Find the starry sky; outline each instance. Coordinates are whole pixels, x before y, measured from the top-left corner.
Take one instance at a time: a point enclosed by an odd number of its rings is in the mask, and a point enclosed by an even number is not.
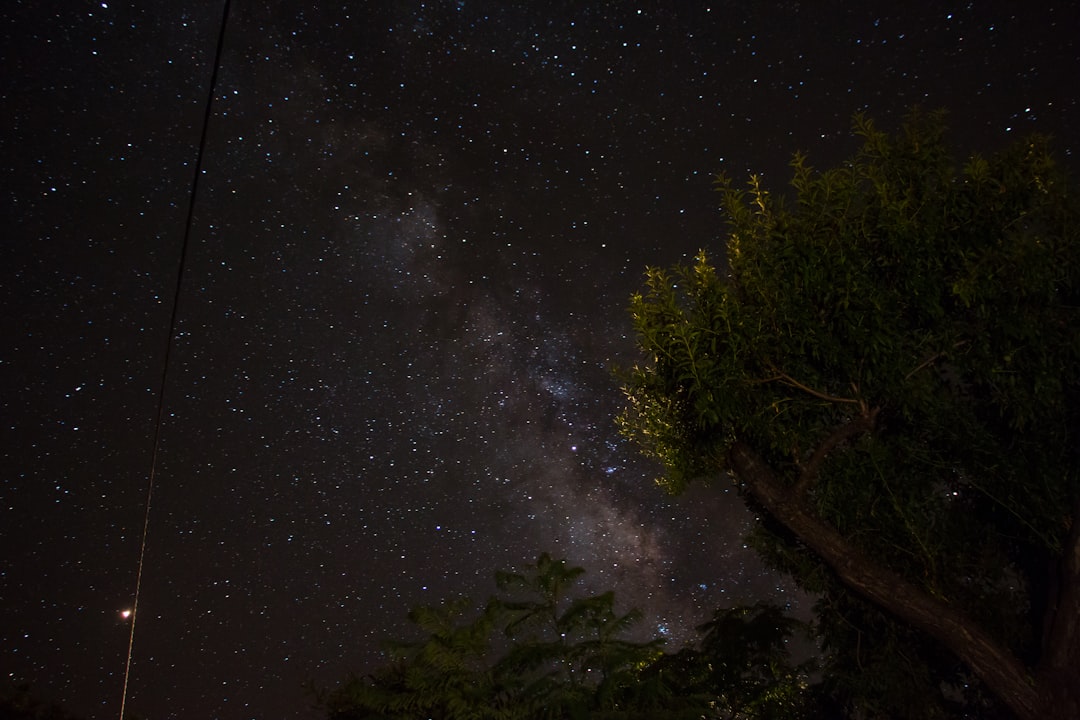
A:
[[[809,606],[790,583],[767,572],[740,540],[754,519],[722,484],[670,499],[652,484],[657,471],[620,439],[612,423],[622,400],[612,370],[636,361],[626,307],[648,264],[669,265],[722,245],[723,225],[712,178],[756,174],[780,191],[794,150],[825,167],[851,153],[850,116],[864,110],[890,128],[914,105],[948,109],[957,147],[990,151],[1032,130],[1051,134],[1064,163],[1076,170],[1080,10],[1073,2],[511,2],[488,0],[303,3],[231,1],[186,251],[185,228],[224,7],[219,1],[51,2],[8,0],[0,11],[3,241],[0,245],[0,609],[0,679],[28,683],[86,718],[118,717],[123,679],[143,520],[149,523],[127,708],[151,718],[311,718],[304,680],[326,685],[379,663],[379,640],[403,634],[407,608],[464,594],[485,598],[495,569],[518,567],[546,551],[587,568],[587,590],[614,589],[623,604],[645,610],[644,633],[666,635],[674,649],[715,607],[760,599]],[[160,399],[162,420],[149,516],[145,514]]]

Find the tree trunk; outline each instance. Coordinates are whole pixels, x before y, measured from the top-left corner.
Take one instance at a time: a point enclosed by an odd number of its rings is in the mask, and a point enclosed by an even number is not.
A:
[[[1080,681],[1077,677],[1080,648],[1077,643],[1080,621],[1080,518],[1075,518],[1066,556],[1061,601],[1054,624],[1059,630],[1055,635],[1055,657],[1047,655],[1037,672],[1031,671],[969,618],[868,557],[845,540],[837,531],[819,519],[803,498],[779,481],[769,466],[750,448],[738,442],[730,449],[729,467],[766,510],[820,556],[836,573],[845,585],[900,619],[929,634],[956,654],[1021,720],[1075,720],[1080,717]]]
[[[1043,652],[1036,675],[1050,694],[1048,702],[1063,717],[1080,718],[1080,498],[1076,499],[1072,512],[1072,523],[1060,564],[1058,591],[1048,610],[1048,632],[1044,639]]]

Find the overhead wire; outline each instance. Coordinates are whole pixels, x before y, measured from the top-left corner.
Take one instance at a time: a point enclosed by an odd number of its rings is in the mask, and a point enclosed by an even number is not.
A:
[[[192,230],[194,214],[210,122],[230,9],[231,0],[224,0],[222,15],[207,96],[193,176],[190,189],[186,219],[178,264],[164,356],[158,390],[150,466],[145,494],[144,511],[132,605],[129,616],[130,627],[120,706],[120,720],[124,720],[129,690],[139,601],[144,569],[154,487],[160,453],[165,404],[165,396],[178,320],[178,311]]]

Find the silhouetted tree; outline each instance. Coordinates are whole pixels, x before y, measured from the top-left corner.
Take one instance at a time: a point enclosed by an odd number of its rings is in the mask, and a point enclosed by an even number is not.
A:
[[[800,720],[806,718],[827,717],[810,686],[810,673],[816,668],[812,660],[793,666],[788,644],[794,635],[810,636],[811,627],[786,615],[782,608],[760,603],[753,606],[742,606],[717,610],[710,621],[696,628],[703,636],[694,646],[660,658],[642,674],[641,687],[649,687],[650,683],[659,682],[664,690],[652,694],[664,697],[664,709],[671,713],[677,710],[685,715],[670,714],[664,717],[704,717],[730,720],[749,718],[760,720]]]
[[[72,715],[57,703],[44,701],[33,692],[29,684],[5,681],[0,687],[0,720],[79,720],[78,716]]]
[[[595,720],[697,720],[701,719],[792,720],[806,716],[799,713],[806,680],[804,669],[790,667],[785,642],[796,626],[777,609],[762,606],[718,612],[713,621],[703,626],[702,647],[670,656],[661,651],[662,640],[632,641],[625,636],[639,617],[639,612],[616,613],[614,592],[579,598],[573,591],[583,570],[544,554],[522,573],[499,572],[496,577],[500,595],[491,599],[473,619],[464,618],[465,603],[415,609],[409,617],[426,636],[417,642],[392,643],[393,660],[370,675],[349,678],[338,687],[318,697],[330,720],[398,720],[428,717],[437,720],[556,720],[584,718]]]
[[[369,677],[354,677],[321,699],[331,719],[348,720],[363,718],[511,719],[526,718],[600,717],[604,710],[618,710],[620,684],[629,681],[640,664],[647,663],[660,654],[659,641],[636,643],[621,637],[639,617],[637,612],[621,615],[615,613],[613,593],[581,598],[572,596],[574,582],[584,571],[544,554],[523,573],[497,573],[497,585],[508,597],[491,599],[475,619],[462,620],[465,602],[437,608],[423,607],[411,611],[409,618],[427,637],[417,642],[390,645],[395,660]]]
[[[730,223],[725,268],[715,268],[703,251],[691,266],[648,271],[645,291],[632,298],[631,312],[644,362],[626,374],[622,429],[666,468],[661,484],[674,493],[698,478],[732,476],[762,520],[754,534],[755,548],[821,596],[819,622],[832,659],[823,670],[848,712],[869,716],[904,715],[899,698],[919,717],[1001,713],[985,687],[1022,720],[1080,717],[1080,472],[1080,239],[1076,196],[1040,138],[1026,140],[991,158],[973,157],[959,169],[946,148],[941,116],[913,114],[894,138],[861,116],[855,120],[863,149],[842,167],[818,173],[796,155],[791,203],[769,193],[754,176],[746,192],[721,179],[719,187]]]

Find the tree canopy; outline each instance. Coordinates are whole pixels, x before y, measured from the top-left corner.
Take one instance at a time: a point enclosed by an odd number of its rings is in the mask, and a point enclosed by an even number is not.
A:
[[[500,592],[470,617],[468,601],[414,609],[409,616],[423,636],[419,640],[389,644],[391,660],[368,676],[350,678],[333,690],[318,694],[330,720],[412,720],[419,717],[447,720],[559,720],[570,717],[597,720],[796,720],[813,717],[814,699],[807,687],[807,667],[792,664],[786,644],[789,637],[805,628],[777,608],[763,605],[718,610],[711,621],[698,629],[704,634],[698,646],[681,649],[676,655],[664,654],[661,639],[634,640],[627,634],[640,616],[636,611],[617,613],[614,592],[580,597],[576,583],[584,571],[545,554],[521,573],[501,572],[496,575]]]
[[[1080,717],[1080,472],[1080,219],[1074,191],[1043,138],[1030,138],[990,157],[975,156],[960,165],[949,151],[942,115],[914,113],[893,136],[862,116],[854,121],[863,148],[840,167],[817,172],[803,155],[795,155],[790,192],[772,194],[753,176],[746,190],[721,177],[717,184],[730,226],[722,265],[703,250],[691,265],[650,270],[630,309],[644,361],[626,373],[622,430],[665,468],[660,484],[676,493],[692,482],[730,475],[763,519],[753,542],[767,558],[821,596],[819,620],[851,702],[874,714],[872,701],[902,687],[924,689],[922,717],[978,706],[988,716],[1004,705],[1020,719]]]
[[[0,720],[81,720],[78,716],[70,714],[58,703],[45,701],[35,694],[28,683],[16,683],[9,678],[5,678],[0,684]]]

